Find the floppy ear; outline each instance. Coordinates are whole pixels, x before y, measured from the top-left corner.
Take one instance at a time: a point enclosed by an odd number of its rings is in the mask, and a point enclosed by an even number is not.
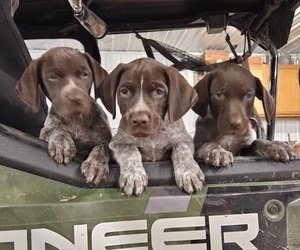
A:
[[[212,78],[212,74],[211,73],[207,73],[194,87],[194,88],[197,93],[199,98],[195,105],[192,107],[193,111],[199,115],[203,118],[207,115],[207,111],[209,103],[210,97],[210,82]]]
[[[94,86],[95,96],[95,100],[100,97],[99,94],[99,89],[101,84],[108,74],[100,65],[95,59],[91,57],[88,53],[84,53],[85,56],[92,71],[93,75]]]
[[[40,101],[38,89],[38,85],[40,84],[39,67],[39,59],[35,59],[37,60],[32,60],[29,65],[25,70],[16,85],[16,91],[21,100],[26,104],[32,108],[34,112],[38,112],[40,105]]]
[[[267,123],[270,124],[271,120],[271,116],[274,114],[275,110],[275,106],[273,97],[272,97],[268,91],[263,85],[260,80],[260,79],[255,77],[256,85],[256,97],[262,101],[266,119]]]
[[[168,109],[169,119],[170,123],[173,123],[179,119],[186,114],[189,109],[194,105],[198,98],[196,91],[192,88],[182,75],[176,69],[172,67],[168,67],[167,71],[169,92],[168,97]]]
[[[119,82],[122,74],[124,70],[124,65],[126,64],[120,64],[109,74],[108,74],[104,81],[103,81],[98,89],[99,96],[107,110],[112,114],[113,118],[114,119],[116,115],[116,91],[119,85]]]

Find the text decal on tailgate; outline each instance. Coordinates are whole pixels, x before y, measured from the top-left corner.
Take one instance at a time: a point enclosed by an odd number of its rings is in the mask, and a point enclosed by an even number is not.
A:
[[[165,250],[175,249],[196,250],[207,250],[206,221],[208,218],[211,249],[216,250],[223,250],[223,244],[230,243],[235,243],[242,249],[258,249],[250,242],[257,237],[259,230],[258,213],[219,215],[204,217],[205,216],[170,218],[165,218],[157,219],[152,225],[149,231],[151,239],[151,248],[148,241],[147,224],[147,220],[137,220],[99,223],[92,229],[91,238],[91,242],[92,250],[104,250],[109,246],[139,245],[140,250],[156,249]],[[74,242],[70,241],[61,235],[51,230],[44,228],[38,228],[30,230],[16,230],[0,231],[0,243],[12,243],[14,246],[14,250],[28,250],[28,244],[27,239],[31,239],[31,250],[46,250],[47,244],[62,250],[88,250],[89,243],[88,230],[87,224],[81,225],[74,225]],[[239,230],[229,231],[230,226],[241,226]],[[31,237],[27,238],[30,231]],[[201,243],[195,242],[196,241],[201,241]],[[227,230],[222,229],[227,228]]]

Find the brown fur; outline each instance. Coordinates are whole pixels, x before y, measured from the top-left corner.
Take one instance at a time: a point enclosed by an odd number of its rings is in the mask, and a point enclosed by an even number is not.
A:
[[[108,169],[109,153],[108,144],[111,138],[111,134],[106,115],[99,105],[89,96],[93,82],[95,89],[95,97],[98,98],[98,89],[101,83],[107,75],[106,71],[90,56],[75,49],[64,47],[58,47],[50,50],[43,55],[38,59],[32,61],[23,74],[16,86],[16,90],[22,100],[35,111],[39,110],[38,88],[41,87],[46,96],[50,99],[52,105],[40,135],[41,139],[48,141],[48,153],[59,163],[68,163],[77,153],[88,158],[81,164],[81,170],[88,182],[93,182],[97,184],[108,176]]]
[[[256,97],[262,101],[267,122],[269,122],[274,112],[274,100],[268,92],[263,86],[259,79],[255,77],[247,70],[239,65],[232,64],[228,64],[209,73],[201,80],[196,84],[195,89],[198,94],[199,98],[193,109],[196,113],[200,115],[196,122],[196,130],[194,140],[196,152],[195,157],[202,158],[205,162],[215,166],[226,166],[233,162],[233,155],[238,155],[246,151],[252,153],[265,156],[277,160],[288,161],[292,156],[292,152],[286,144],[278,142],[274,143],[261,139],[256,141],[253,137],[253,131],[249,125],[249,121],[250,117],[255,117],[262,126],[254,108],[254,98]],[[272,149],[266,153],[266,148]]]
[[[181,118],[197,100],[197,94],[175,68],[168,67],[152,59],[146,58],[142,58],[133,61],[127,64],[121,64],[105,79],[100,92],[100,96],[108,110],[115,116],[116,102],[116,98],[122,116],[117,134],[113,138],[109,146],[112,150],[117,161],[120,166],[120,176],[119,183],[121,187],[127,195],[135,194],[138,195],[142,193],[148,182],[148,179],[142,161],[155,161],[172,159],[174,168],[175,178],[177,185],[189,193],[201,188],[203,184],[204,176],[200,168],[193,158],[194,147],[192,138],[187,132]]]

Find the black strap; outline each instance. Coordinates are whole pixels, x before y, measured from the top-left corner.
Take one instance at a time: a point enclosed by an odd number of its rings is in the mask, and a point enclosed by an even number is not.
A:
[[[226,36],[225,40],[229,46],[231,51],[236,59],[237,57],[238,59],[238,54],[236,52],[235,48],[232,43],[231,43],[229,34],[226,32]]]
[[[251,48],[250,33],[248,32],[245,33],[245,45],[247,41],[248,49],[242,56],[238,56],[233,45],[231,44],[229,34],[226,35],[226,40],[230,47],[235,58],[219,63],[215,63],[211,64],[206,63],[203,66],[203,61],[198,63],[194,60],[188,60],[181,61],[176,58],[162,45],[156,41],[152,39],[148,39],[143,37],[138,33],[129,25],[127,26],[133,31],[131,32],[135,33],[137,38],[141,40],[144,47],[146,53],[148,57],[155,59],[152,49],[152,47],[166,58],[173,63],[173,67],[174,67],[180,71],[186,69],[191,70],[197,72],[208,72],[213,70],[225,64],[230,63],[241,64],[247,57],[251,56]],[[243,46],[246,47],[246,45]]]
[[[150,45],[147,41],[147,40],[141,38],[145,51],[148,57],[151,58],[155,59],[155,57],[152,50]]]
[[[240,61],[236,58],[232,59],[230,59],[226,61],[217,63],[210,64],[196,68],[193,69],[193,71],[200,72],[209,72],[222,66],[229,63],[240,64]]]
[[[138,34],[137,37],[138,38],[142,40],[143,45],[148,57],[155,59],[153,52],[151,48],[152,47],[170,61],[174,64],[173,66],[179,70],[182,70],[186,68],[186,66],[185,62],[182,62],[177,59],[164,47],[154,40],[144,38]]]
[[[240,56],[236,53],[235,46],[231,43],[229,34],[226,31],[226,36],[225,40],[229,46],[231,51],[233,54],[236,60],[239,64],[243,63],[246,59],[252,55],[252,52],[259,43],[261,41],[257,40],[252,46],[251,44],[251,40],[250,31],[248,30],[246,30],[244,36],[244,46],[243,55]],[[246,49],[247,46],[247,51]]]
[[[174,67],[180,71],[186,69],[187,69],[199,72],[210,71],[215,68],[214,65],[210,65],[200,66],[196,65],[192,62],[184,61],[180,61],[176,58],[164,47],[160,44],[154,40],[145,38],[136,33],[136,37],[142,41],[145,51],[148,57],[155,59],[152,49],[152,47],[166,58],[173,63],[173,67]]]

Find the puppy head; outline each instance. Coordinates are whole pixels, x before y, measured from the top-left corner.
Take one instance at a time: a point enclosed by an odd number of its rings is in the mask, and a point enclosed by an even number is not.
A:
[[[49,50],[38,59],[32,61],[26,69],[16,85],[16,90],[21,100],[29,106],[36,112],[39,108],[40,103],[38,89],[40,86],[46,96],[51,100],[53,109],[59,114],[64,117],[70,117],[78,115],[87,115],[90,111],[91,103],[90,92],[93,81],[95,86],[95,98],[97,98],[98,89],[101,83],[107,75],[106,71],[90,56],[75,49],[64,47],[57,47]]]
[[[168,118],[171,124],[181,118],[187,112],[197,99],[197,94],[177,70],[172,67],[168,67],[150,58],[141,58],[133,61],[127,64],[119,64],[104,81],[101,87],[100,97],[108,110],[115,119],[116,109],[116,97],[125,126],[125,130],[129,133],[136,136],[147,136],[155,133],[160,129],[168,111]]]
[[[209,111],[213,118],[217,120],[217,126],[219,131],[224,134],[244,134],[248,129],[249,119],[254,113],[254,100],[255,96],[262,100],[267,121],[270,122],[270,117],[274,111],[274,103],[273,99],[268,92],[263,86],[259,79],[255,77],[246,69],[238,65],[232,64],[228,64],[217,69],[208,74],[196,84],[195,89],[199,96],[198,102],[194,105],[193,110],[203,118],[207,116]]]

